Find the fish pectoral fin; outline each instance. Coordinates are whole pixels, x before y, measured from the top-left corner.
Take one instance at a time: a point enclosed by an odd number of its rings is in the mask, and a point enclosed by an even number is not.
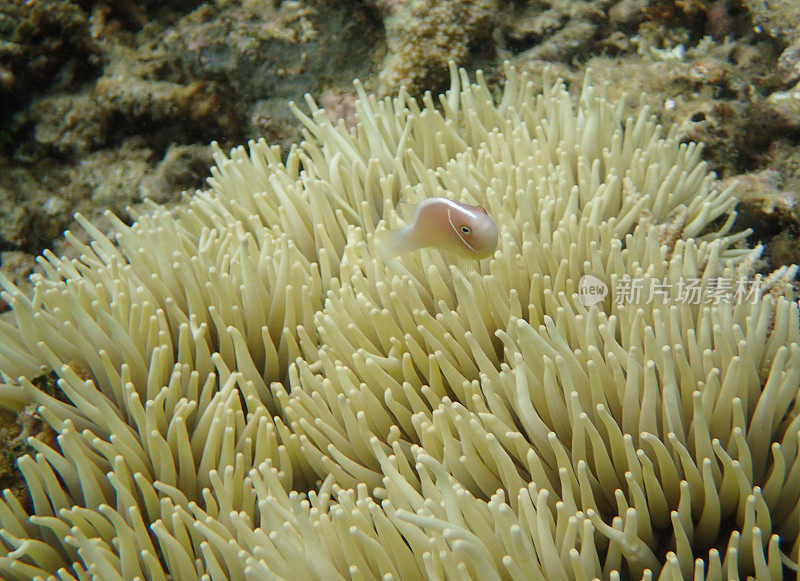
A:
[[[470,273],[479,271],[478,266],[480,261],[458,255],[453,262],[453,266],[459,273],[465,277],[467,277]]]

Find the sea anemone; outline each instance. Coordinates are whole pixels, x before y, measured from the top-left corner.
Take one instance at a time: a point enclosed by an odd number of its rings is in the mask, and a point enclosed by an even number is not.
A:
[[[696,144],[679,143],[674,132],[664,133],[645,108],[629,119],[586,82],[576,103],[561,83],[546,79],[540,95],[529,78],[508,66],[502,98],[495,100],[479,72],[476,84],[451,65],[452,88],[436,100],[428,93],[420,103],[404,94],[378,102],[358,85],[357,127],[334,125],[309,97],[310,116],[293,106],[306,135],[287,155],[259,140],[225,155],[217,149],[209,186],[172,211],[152,206],[129,226],[111,216],[112,237],[80,217],[91,244],[65,233],[81,257],[69,260],[45,251],[31,298],[0,277],[13,319],[0,321],[0,402],[15,409],[32,400],[57,436],[52,444],[30,437],[33,453],[18,460],[31,503],[5,490],[0,506],[1,574],[12,579],[169,578],[451,579],[734,578],[740,574],[775,580],[798,560],[800,509],[800,326],[790,284],[797,268],[784,268],[764,278],[754,274],[760,250],[741,244],[748,232],[732,233],[735,200],[730,190],[717,191]],[[501,230],[497,253],[466,273],[435,249],[406,254],[388,268],[371,245],[375,231],[398,226],[397,204],[439,195],[486,208]],[[580,280],[588,274],[615,290],[593,305],[582,300]],[[59,397],[49,396],[31,381],[51,369],[58,377]],[[689,283],[703,292],[692,300],[671,293]],[[619,291],[639,281],[641,297]],[[734,294],[737,281],[758,293]]]

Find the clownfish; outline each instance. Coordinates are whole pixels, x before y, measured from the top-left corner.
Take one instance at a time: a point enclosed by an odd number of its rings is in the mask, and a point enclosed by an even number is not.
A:
[[[376,237],[375,246],[384,260],[389,260],[399,255],[425,247],[431,247],[455,254],[462,258],[477,260],[490,256],[498,245],[498,231],[495,223],[484,208],[472,206],[441,197],[431,197],[423,200],[414,207],[413,216],[409,224],[399,229],[381,232]]]

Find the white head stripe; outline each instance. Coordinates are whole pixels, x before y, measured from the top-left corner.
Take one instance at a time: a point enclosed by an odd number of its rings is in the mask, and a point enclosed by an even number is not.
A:
[[[477,252],[464,238],[459,230],[452,221],[451,212],[450,208],[448,206],[447,211],[448,221],[455,232],[460,239],[472,252],[477,254]]]

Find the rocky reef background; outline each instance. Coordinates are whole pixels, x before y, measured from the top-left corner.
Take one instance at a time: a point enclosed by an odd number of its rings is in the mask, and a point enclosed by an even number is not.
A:
[[[310,92],[332,117],[351,122],[355,97],[351,79],[359,77],[368,90],[391,95],[404,85],[413,94],[442,90],[448,82],[447,62],[451,59],[470,69],[482,68],[491,85],[502,86],[502,61],[536,74],[548,65],[570,85],[579,85],[587,67],[615,102],[625,93],[632,108],[642,99],[666,125],[677,124],[684,140],[706,142],[704,156],[721,180],[738,182],[741,226],[756,229],[751,243],[766,243],[764,270],[800,261],[800,4],[793,0],[765,2],[753,0],[517,0],[220,1],[208,3],[189,0],[4,0],[0,5],[0,221],[0,267],[22,286],[42,249],[70,254],[60,232],[71,227],[76,210],[102,225],[101,213],[108,208],[128,220],[128,210],[148,198],[163,204],[177,203],[181,191],[203,187],[211,161],[210,140],[217,140],[223,149],[260,137],[285,146],[298,140],[300,129],[285,103]],[[37,429],[34,415],[3,416],[0,488],[17,487],[13,459],[24,447],[24,436]]]

